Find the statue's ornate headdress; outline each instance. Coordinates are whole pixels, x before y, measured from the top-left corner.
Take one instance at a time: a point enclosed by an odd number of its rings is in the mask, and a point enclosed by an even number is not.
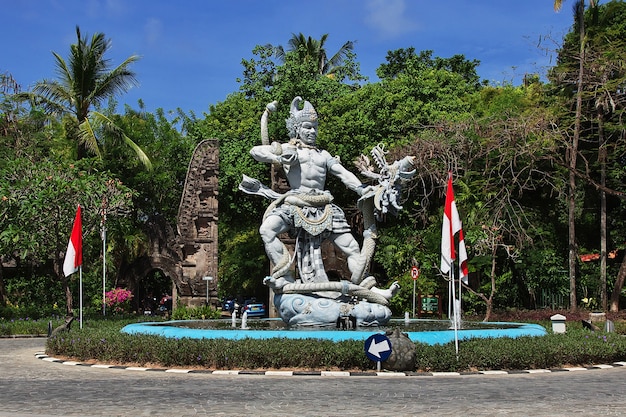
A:
[[[290,109],[290,117],[286,121],[286,125],[289,132],[289,137],[294,139],[297,135],[297,129],[301,123],[306,122],[317,123],[318,119],[317,113],[311,103],[305,100],[302,110],[299,109],[299,105],[303,100],[301,97],[297,96],[292,101]]]

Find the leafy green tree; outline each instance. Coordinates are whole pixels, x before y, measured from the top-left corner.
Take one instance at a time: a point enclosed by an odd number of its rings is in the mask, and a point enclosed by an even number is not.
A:
[[[614,200],[623,194],[623,185],[617,156],[625,152],[621,142],[623,128],[621,117],[624,107],[623,85],[625,76],[623,42],[625,8],[622,2],[610,2],[601,6],[594,1],[589,1],[590,7],[585,11],[585,3],[580,1],[575,4],[574,28],[565,38],[563,46],[559,53],[557,64],[550,72],[550,78],[558,89],[562,109],[575,108],[575,113],[562,115],[565,136],[563,164],[569,166],[570,188],[575,190],[575,199],[570,195],[568,200],[570,217],[570,249],[589,248],[598,246],[587,237],[600,235],[599,296],[603,310],[607,308],[607,260],[609,240],[608,223],[615,221],[610,218],[621,217],[620,210],[611,215],[610,210],[617,204]],[[591,205],[599,205],[596,216],[583,216],[581,206],[589,206],[588,200],[598,198],[598,202]],[[571,276],[573,267],[578,266],[575,258],[572,265],[570,253],[570,298],[580,294]],[[619,273],[610,309],[617,309],[616,300],[621,289]],[[574,225],[583,232],[572,235]],[[578,189],[573,187],[577,179],[582,181]],[[555,2],[555,7],[560,6],[562,2]]]
[[[415,53],[415,49],[411,47],[406,49],[402,48],[387,53],[386,60],[387,62],[380,65],[376,72],[381,80],[388,80],[398,78],[401,74],[405,74],[415,71],[416,67],[419,71],[438,70],[445,70],[459,74],[463,77],[468,84],[476,89],[480,87],[479,78],[476,69],[480,63],[478,60],[467,60],[464,55],[457,54],[450,58],[432,57],[433,51],[429,50],[420,51],[419,55]]]
[[[109,203],[109,215],[113,219],[126,213],[132,201],[132,191],[113,178],[108,173],[87,168],[93,162],[86,159],[73,164],[56,160],[47,160],[34,162],[24,158],[9,161],[0,171],[0,229],[0,253],[16,259],[23,265],[50,265],[50,269],[54,275],[62,284],[65,291],[65,301],[68,314],[72,312],[73,300],[69,280],[76,276],[64,277],[62,266],[77,205],[81,205],[83,214],[84,260],[95,259],[88,254],[98,253],[99,245],[92,244],[94,238],[99,240],[99,230],[102,200],[106,199]]]
[[[32,160],[39,160],[51,155],[62,157],[68,156],[68,143],[63,134],[63,126],[57,120],[48,120],[43,111],[25,105],[20,97],[21,90],[19,85],[9,73],[0,75],[0,163],[21,157],[27,157]]]
[[[178,212],[190,159],[197,142],[193,137],[184,134],[178,127],[185,125],[187,116],[181,113],[169,118],[161,108],[152,113],[144,112],[141,101],[139,111],[126,106],[124,115],[109,115],[115,124],[134,138],[138,146],[150,154],[153,167],[151,171],[145,170],[138,160],[123,148],[116,146],[104,147],[102,163],[107,170],[115,174],[116,178],[123,178],[126,186],[134,190],[133,197],[132,211],[123,222],[117,221],[107,226],[107,270],[110,275],[119,278],[121,273],[138,258],[149,254],[152,248],[147,245],[151,238],[156,238],[154,231],[169,227],[175,231]],[[109,105],[109,112],[113,111],[114,105]]]
[[[536,86],[514,88],[486,87],[464,99],[473,106],[474,117],[440,122],[433,127],[415,131],[417,137],[409,144],[393,150],[389,158],[393,160],[407,154],[414,155],[417,173],[407,192],[405,227],[415,235],[414,241],[424,242],[424,247],[414,246],[412,256],[419,260],[424,275],[439,279],[440,288],[444,285],[443,278],[437,273],[439,267],[438,256],[424,255],[437,247],[441,238],[441,224],[444,186],[449,168],[454,172],[455,198],[463,219],[465,238],[469,250],[472,285],[466,288],[474,299],[484,305],[487,320],[495,306],[514,301],[516,295],[524,293],[524,283],[516,284],[515,280],[520,277],[513,267],[525,249],[534,245],[541,232],[535,225],[541,222],[546,208],[532,203],[537,196],[552,189],[553,170],[547,160],[556,147],[554,135],[550,127],[553,123],[551,116],[539,104],[542,96],[537,93]],[[398,239],[391,254],[409,253],[400,242],[410,239]],[[398,261],[406,272],[411,258],[407,255]],[[475,302],[466,307],[477,310]],[[382,231],[381,246],[386,234]],[[518,291],[509,291],[514,284]]]
[[[566,151],[566,157],[569,170],[568,193],[568,207],[569,225],[568,232],[569,260],[568,264],[570,283],[570,309],[575,312],[577,308],[576,283],[576,269],[578,252],[576,242],[576,177],[575,172],[577,168],[578,150],[581,132],[583,83],[585,72],[585,60],[586,43],[585,20],[584,16],[585,8],[585,2],[582,0],[577,0],[574,7],[574,18],[578,31],[579,45],[577,80],[576,83],[576,107],[574,119],[574,127],[572,136]],[[562,0],[555,0],[554,7],[557,11],[561,8]],[[595,0],[590,0],[591,8],[596,6]]]
[[[242,83],[240,90],[245,93],[247,97],[255,97],[269,102],[275,100],[282,102],[279,98],[276,90],[283,91],[287,87],[292,87],[287,94],[289,102],[295,95],[299,95],[312,102],[317,98],[313,85],[325,79],[335,81],[335,85],[352,83],[352,87],[356,88],[359,82],[366,79],[360,73],[360,67],[353,52],[354,42],[348,41],[329,59],[325,46],[328,35],[324,34],[319,41],[301,34],[293,35],[286,50],[283,46],[274,46],[270,44],[256,46],[252,53],[258,57],[241,61],[244,67],[243,78],[237,80]],[[267,96],[271,88],[272,94]]]
[[[68,136],[77,142],[77,155],[80,160],[90,152],[100,156],[100,150],[98,145],[97,132],[107,132],[111,138],[121,142],[132,148],[144,165],[150,169],[150,161],[146,154],[108,117],[96,109],[106,100],[127,91],[136,83],[135,74],[128,67],[140,58],[133,54],[115,68],[110,67],[106,55],[112,43],[103,33],[95,33],[90,40],[87,36],[81,37],[80,27],[76,26],[77,43],[71,45],[69,58],[66,62],[59,54],[53,52],[58,76],[57,80],[44,80],[37,83],[33,89],[35,103],[42,106],[53,114],[70,116],[66,121],[66,128]]]
[[[274,58],[275,51],[273,46],[268,44],[263,46],[257,45],[252,52],[256,57],[242,60],[243,74],[243,78],[237,78],[237,82],[241,84],[239,90],[248,98],[258,98],[265,102],[268,99],[267,94],[269,89],[273,84],[276,77],[276,70],[277,64]]]
[[[626,6],[621,2],[612,2],[591,7],[585,16],[591,23],[586,26],[587,49],[586,56],[585,87],[583,93],[583,115],[586,120],[592,121],[597,133],[583,131],[584,137],[592,140],[585,140],[581,150],[584,160],[592,162],[584,175],[576,174],[599,198],[600,261],[599,272],[599,291],[600,307],[604,310],[608,309],[607,281],[609,245],[621,247],[621,237],[623,230],[615,220],[623,218],[623,171],[623,164],[619,163],[617,156],[626,153],[622,140],[624,132],[622,119],[626,105],[626,95],[623,90],[626,79],[626,68],[624,64],[626,57],[624,37],[625,30]],[[610,309],[617,312],[624,276],[618,273],[611,298]],[[621,261],[626,267],[626,257]]]
[[[159,108],[153,113],[148,113],[143,110],[140,102],[140,110],[135,110],[126,105],[124,115],[109,115],[115,124],[131,135],[139,146],[151,155],[153,169],[149,172],[142,168],[141,163],[123,148],[114,146],[105,149],[102,162],[105,168],[124,180],[125,185],[136,191],[133,206],[136,211],[135,219],[162,217],[173,226],[175,224],[190,158],[198,142],[194,137],[185,134],[177,128],[186,115],[179,115],[168,118],[164,110]]]
[[[440,58],[432,58],[432,51],[425,51],[417,57],[410,48],[410,54],[403,50],[389,53],[387,59],[391,61],[388,65],[397,65],[392,57],[396,53],[407,57],[401,62],[402,69],[396,68],[393,75],[384,76],[380,83],[368,84],[350,93],[342,95],[320,107],[320,142],[333,154],[338,154],[346,161],[353,161],[360,153],[368,152],[371,147],[382,142],[390,148],[410,143],[417,132],[442,120],[455,120],[469,117],[470,104],[466,97],[478,89],[476,83],[467,81],[476,75],[475,68],[476,62],[467,61],[465,65],[439,65]],[[471,71],[455,72],[457,67],[470,67]],[[382,64],[382,72],[389,73]]]

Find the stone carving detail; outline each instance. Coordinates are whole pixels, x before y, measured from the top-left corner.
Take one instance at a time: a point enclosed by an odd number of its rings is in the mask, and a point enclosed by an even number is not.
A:
[[[181,283],[188,284],[179,286],[179,298],[186,298],[188,304],[197,304],[198,300],[191,299],[198,296],[203,302],[206,291],[206,282],[201,279],[205,276],[210,276],[214,277],[211,291],[216,293],[218,264],[218,237],[217,232],[218,210],[218,184],[219,164],[218,141],[213,139],[200,142],[194,151],[189,166],[178,214],[176,245],[181,248],[182,270]]]

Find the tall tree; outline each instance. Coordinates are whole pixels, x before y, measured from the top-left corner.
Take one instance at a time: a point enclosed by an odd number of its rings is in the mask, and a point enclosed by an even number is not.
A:
[[[106,38],[103,33],[96,33],[90,38],[81,36],[80,28],[76,26],[77,43],[71,45],[68,61],[53,51],[58,79],[53,80],[45,79],[37,83],[33,89],[35,101],[54,114],[71,116],[67,124],[68,136],[77,141],[77,158],[82,159],[90,152],[100,155],[96,132],[105,132],[112,138],[122,141],[134,150],[139,158],[146,167],[151,168],[150,160],[140,147],[136,144],[104,114],[96,109],[110,98],[127,91],[136,84],[135,73],[130,70],[130,65],[138,60],[140,56],[132,55],[115,68],[110,67],[110,60],[105,56],[111,46],[111,40]]]
[[[325,46],[329,34],[325,34],[318,40],[300,33],[298,34],[292,34],[292,38],[288,42],[288,47],[286,51],[282,46],[275,47],[275,56],[284,63],[286,52],[295,52],[299,57],[302,62],[315,62],[317,69],[318,75],[329,75],[334,74],[341,69],[345,59],[349,57],[349,53],[354,49],[354,41],[347,41],[342,46],[333,56],[329,58]]]
[[[579,38],[580,44],[579,57],[579,64],[576,94],[576,105],[573,136],[571,141],[567,150],[567,156],[569,172],[568,191],[568,219],[569,225],[568,230],[568,267],[570,283],[570,309],[575,312],[577,308],[576,287],[576,270],[578,251],[576,243],[575,217],[576,215],[576,176],[575,172],[577,166],[578,146],[580,138],[582,110],[583,83],[585,68],[585,30],[584,17],[585,5],[584,0],[577,0],[574,7],[574,18],[579,30]],[[554,0],[554,7],[555,11],[559,11],[562,6],[562,0]],[[595,7],[596,1],[590,0],[591,7]]]
[[[606,310],[608,306],[607,287],[607,263],[609,238],[612,233],[617,237],[617,244],[621,246],[621,233],[616,226],[620,223],[621,214],[615,214],[613,219],[609,219],[611,204],[607,204],[607,196],[616,196],[624,199],[622,176],[623,163],[618,161],[624,152],[622,141],[624,129],[622,119],[625,101],[623,86],[626,75],[624,64],[624,19],[626,12],[623,2],[612,1],[599,7],[596,1],[592,1],[583,21],[579,24],[582,17],[576,19],[575,31],[566,37],[559,58],[557,66],[553,69],[555,84],[568,90],[576,91],[576,98],[580,100],[583,131],[578,130],[581,147],[577,155],[584,163],[578,164],[577,171],[569,170],[585,183],[592,186],[599,194],[600,199],[599,206],[600,246],[599,293],[602,309]],[[611,301],[611,311],[617,311],[623,276],[623,267],[618,274]],[[591,156],[597,152],[597,166],[590,162]],[[609,220],[612,226],[609,234],[607,227]],[[581,75],[581,63],[584,64],[584,71]],[[584,31],[584,35],[580,34],[581,27]],[[591,154],[586,156],[585,151]]]

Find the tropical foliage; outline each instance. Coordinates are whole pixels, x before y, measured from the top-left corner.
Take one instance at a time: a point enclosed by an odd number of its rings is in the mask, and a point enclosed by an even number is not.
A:
[[[470,283],[464,292],[463,309],[488,316],[492,310],[511,307],[575,309],[582,300],[603,310],[619,308],[626,271],[624,210],[626,145],[624,138],[626,4],[614,0],[603,4],[577,2],[571,31],[562,41],[556,62],[545,78],[528,73],[521,85],[489,85],[478,77],[479,62],[459,54],[446,58],[408,46],[389,52],[377,71],[380,81],[368,82],[360,73],[354,41],[344,42],[336,53],[327,52],[329,35],[316,39],[295,33],[285,47],[261,44],[242,60],[241,88],[219,103],[210,103],[208,113],[199,118],[181,111],[146,113],[142,106],[117,112],[115,98],[135,82],[130,66],[137,58],[132,56],[113,69],[105,57],[110,42],[101,34],[83,38],[79,30],[67,61],[54,54],[59,79],[42,81],[32,91],[21,92],[9,73],[3,75],[0,99],[0,246],[3,257],[0,279],[0,304],[54,306],[61,294],[69,310],[76,279],[63,280],[59,268],[76,204],[85,207],[86,250],[96,267],[84,272],[89,292],[97,295],[103,206],[107,206],[107,269],[121,280],[123,269],[147,252],[146,224],[168,224],[173,230],[190,154],[201,139],[219,139],[219,281],[221,295],[255,295],[261,297],[266,290],[260,283],[269,267],[257,229],[267,202],[242,194],[237,187],[244,174],[272,184],[272,170],[249,157],[249,149],[260,142],[260,117],[267,104],[276,100],[279,108],[269,118],[269,141],[285,141],[289,102],[298,95],[313,103],[320,117],[319,143],[355,172],[354,159],[383,142],[389,161],[408,154],[416,156],[417,177],[406,187],[403,214],[380,225],[378,246],[371,272],[382,286],[397,279],[403,287],[391,304],[396,315],[411,309],[412,283],[409,268],[417,263],[422,271],[416,285],[418,292],[445,294],[446,282],[439,270],[442,207],[448,171],[453,172],[456,202],[460,211],[470,258]],[[356,228],[360,224],[355,195],[331,178],[327,183],[339,205],[345,208]],[[96,307],[103,302],[94,294],[88,304]]]
[[[134,54],[115,68],[110,68],[109,59],[105,56],[111,45],[111,41],[102,33],[95,33],[90,40],[87,36],[81,36],[80,27],[76,26],[77,43],[71,45],[69,57],[67,61],[53,51],[58,79],[46,79],[35,85],[31,99],[52,114],[71,116],[66,121],[67,135],[77,142],[77,155],[79,159],[87,156],[88,151],[99,156],[101,152],[96,132],[106,132],[109,140],[122,141],[134,150],[141,161],[150,169],[150,161],[146,154],[105,114],[96,110],[110,98],[127,91],[136,83],[135,75],[128,67],[140,58]]]

